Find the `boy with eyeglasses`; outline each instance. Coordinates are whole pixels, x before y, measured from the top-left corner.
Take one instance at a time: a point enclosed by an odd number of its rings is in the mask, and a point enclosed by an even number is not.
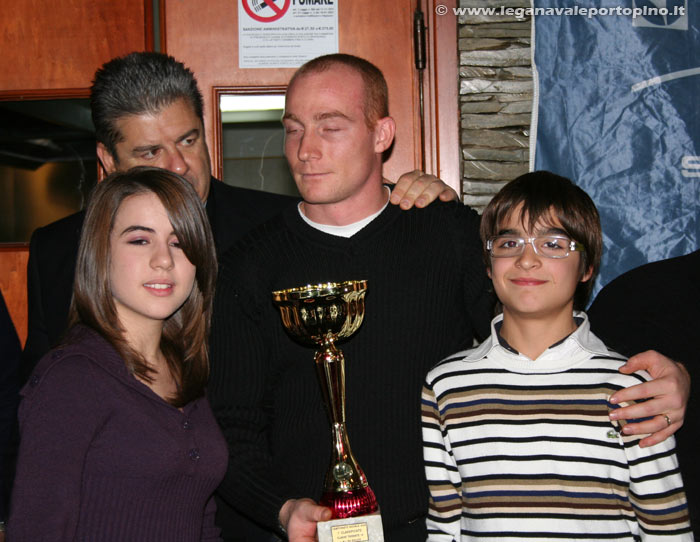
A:
[[[602,540],[692,540],[684,491],[674,451],[674,438],[644,449],[638,445],[640,437],[623,435],[620,422],[609,420],[610,411],[623,405],[613,405],[608,399],[618,389],[650,379],[646,372],[627,375],[617,372],[626,359],[610,350],[591,332],[584,307],[600,263],[602,236],[598,212],[589,196],[569,180],[542,170],[521,176],[504,187],[485,209],[480,226],[488,272],[503,310],[492,322],[491,337],[478,347],[447,358],[428,373],[422,396],[422,424],[426,475],[430,493],[430,507],[427,522],[429,541]]]

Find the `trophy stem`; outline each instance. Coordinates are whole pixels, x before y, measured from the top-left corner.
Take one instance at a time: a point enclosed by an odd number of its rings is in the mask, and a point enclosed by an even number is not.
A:
[[[345,424],[345,362],[343,354],[335,345],[334,337],[329,333],[324,339],[323,350],[316,353],[315,360],[324,400],[332,425]]]
[[[323,495],[320,502],[332,510],[334,519],[358,516],[374,513],[379,509],[373,492],[367,483],[366,477],[353,455],[350,446],[345,420],[345,386],[344,357],[341,351],[335,347],[333,335],[329,334],[325,338],[322,351],[316,353],[315,359],[325,404],[332,424],[333,448],[330,467],[325,478]]]

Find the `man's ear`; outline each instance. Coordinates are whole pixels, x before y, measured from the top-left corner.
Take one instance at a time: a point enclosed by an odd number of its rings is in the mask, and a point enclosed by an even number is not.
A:
[[[390,147],[394,139],[396,127],[394,119],[390,117],[384,117],[377,121],[374,129],[375,135],[375,152],[381,154]]]
[[[589,280],[592,276],[593,272],[593,267],[589,266],[582,276],[580,280],[580,282],[585,282]]]
[[[109,152],[104,144],[98,141],[96,149],[97,155],[102,166],[106,173],[110,174],[116,171],[116,161],[113,155]]]

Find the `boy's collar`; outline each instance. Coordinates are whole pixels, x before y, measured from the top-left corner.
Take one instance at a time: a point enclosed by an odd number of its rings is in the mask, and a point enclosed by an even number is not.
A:
[[[615,353],[608,350],[604,343],[590,331],[590,326],[587,315],[581,311],[574,311],[574,318],[581,323],[575,331],[561,341],[553,345],[534,361],[519,353],[511,347],[501,344],[496,326],[500,328],[503,318],[503,314],[496,316],[491,322],[491,336],[477,347],[466,352],[463,360],[468,361],[478,361],[491,354],[495,350],[500,351],[501,355],[520,363],[524,363],[523,367],[528,367],[528,371],[543,372],[548,372],[567,369],[574,360],[568,358],[569,351],[573,356],[576,352],[584,353],[586,359],[590,354],[597,355],[610,355]]]
[[[493,328],[499,343],[502,347],[514,354],[519,355],[520,353],[508,343],[506,339],[500,333],[503,323],[502,319],[496,323],[495,319]],[[547,348],[550,349],[562,344],[571,334],[575,333],[576,329]],[[574,312],[574,321],[577,329],[584,322],[585,318],[577,315]]]

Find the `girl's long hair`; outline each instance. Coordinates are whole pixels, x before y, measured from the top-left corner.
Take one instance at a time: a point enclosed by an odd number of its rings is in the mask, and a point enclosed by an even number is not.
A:
[[[182,306],[165,321],[160,345],[170,370],[177,384],[177,394],[167,400],[175,406],[180,407],[202,395],[209,375],[208,340],[217,267],[216,255],[212,233],[204,208],[193,187],[185,179],[174,173],[159,168],[137,167],[125,172],[112,174],[96,186],[87,208],[78,254],[72,300],[69,315],[69,327],[81,323],[98,332],[118,351],[133,374],[150,383],[153,371],[147,364],[145,358],[128,344],[118,318],[110,286],[110,236],[118,210],[125,199],[131,196],[148,193],[154,193],[163,205],[183,252],[196,269],[195,283],[191,293]]]

